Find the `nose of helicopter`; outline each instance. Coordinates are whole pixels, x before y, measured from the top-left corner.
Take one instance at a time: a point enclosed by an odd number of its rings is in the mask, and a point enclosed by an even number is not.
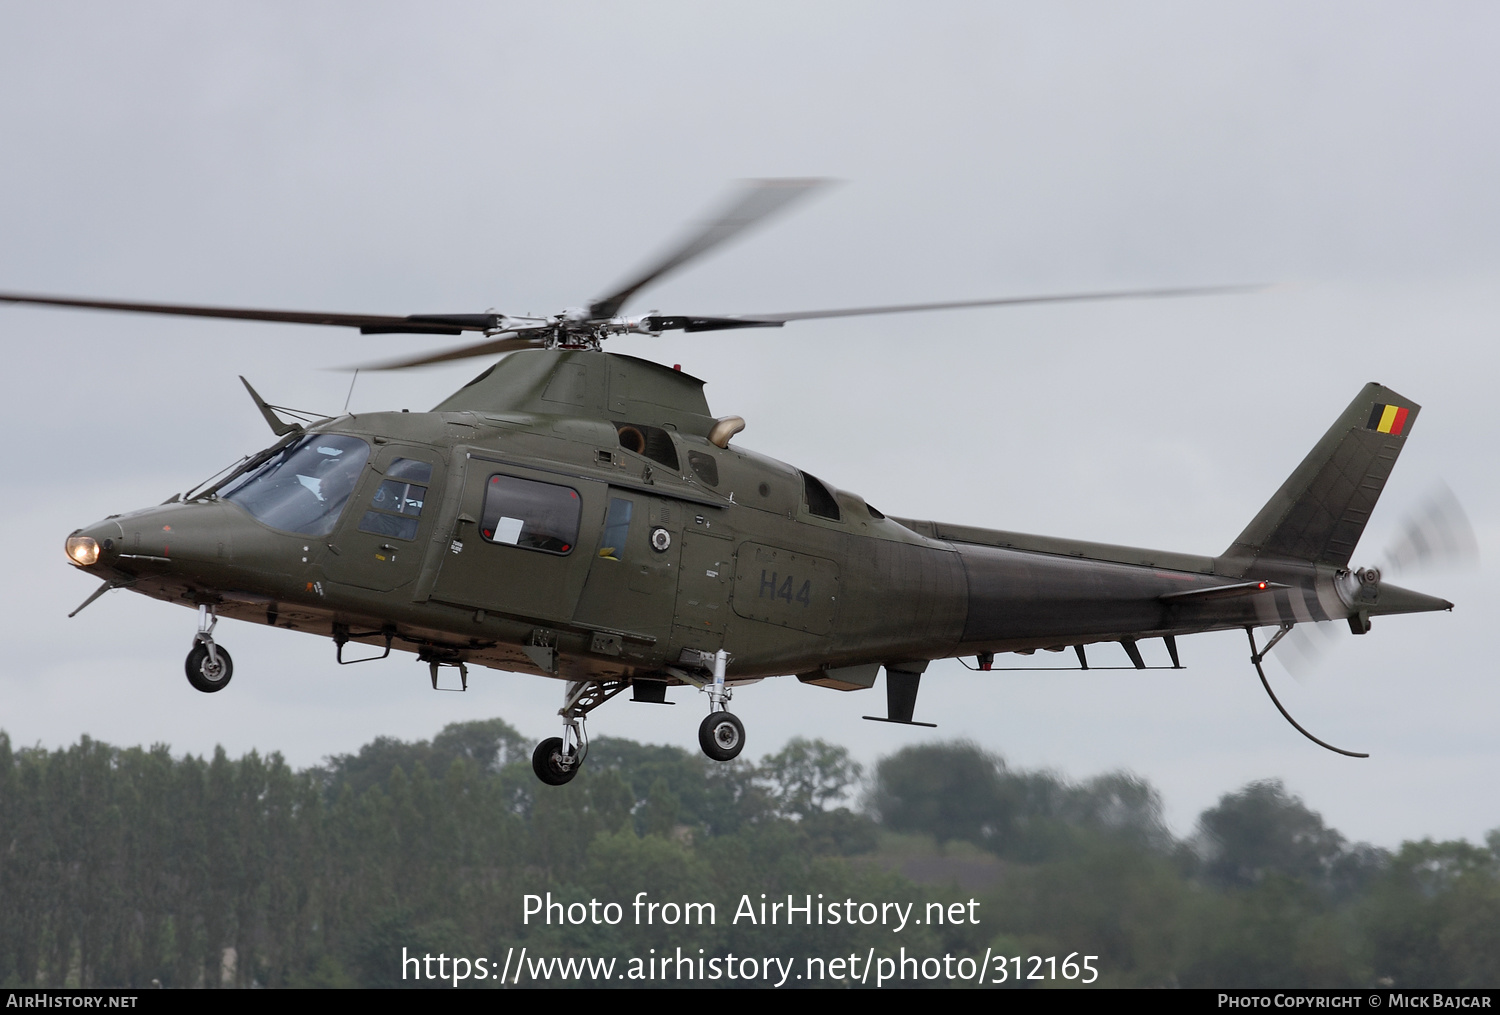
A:
[[[230,552],[229,527],[225,524],[222,507],[218,504],[174,503],[113,516],[74,531],[66,537],[64,549],[69,562],[79,569],[109,577],[125,574],[174,571],[191,564],[225,560]]]

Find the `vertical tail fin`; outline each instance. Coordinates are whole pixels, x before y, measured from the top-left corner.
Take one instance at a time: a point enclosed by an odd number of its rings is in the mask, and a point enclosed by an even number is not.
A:
[[[1250,561],[1270,556],[1346,568],[1421,407],[1384,386],[1367,384],[1308,455],[1222,556]]]

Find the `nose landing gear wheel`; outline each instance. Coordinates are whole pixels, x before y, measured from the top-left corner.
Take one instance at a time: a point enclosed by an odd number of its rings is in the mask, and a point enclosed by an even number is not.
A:
[[[708,757],[717,761],[730,761],[737,757],[743,749],[745,738],[743,723],[734,715],[726,711],[716,711],[705,718],[699,729],[699,739],[701,748]]]
[[[221,646],[215,645],[217,663],[211,656],[206,645],[200,642],[195,644],[187,657],[185,667],[187,679],[196,690],[206,693],[214,693],[224,688],[230,681],[233,670],[232,660],[228,652]]]
[[[541,741],[535,750],[532,759],[534,772],[540,781],[548,785],[564,785],[573,779],[581,766],[576,762],[565,765],[560,762],[564,741],[558,736]]]

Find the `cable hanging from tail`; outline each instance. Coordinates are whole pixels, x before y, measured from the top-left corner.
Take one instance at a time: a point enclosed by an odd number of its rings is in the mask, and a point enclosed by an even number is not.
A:
[[[1257,650],[1255,642],[1253,627],[1247,626],[1246,629],[1252,651],[1251,660],[1269,697],[1286,720],[1296,729],[1311,741],[1328,750],[1346,756],[1358,758],[1368,758],[1369,754],[1345,750],[1334,746],[1316,737],[1299,724],[1289,713],[1272,691],[1263,669],[1262,662],[1271,649],[1294,627],[1288,623],[1281,625],[1276,635],[1272,637],[1263,650]]]

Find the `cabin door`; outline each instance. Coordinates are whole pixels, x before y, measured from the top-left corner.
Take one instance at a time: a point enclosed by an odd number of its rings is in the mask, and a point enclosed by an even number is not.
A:
[[[458,511],[430,596],[434,600],[546,623],[562,623],[572,618],[586,580],[605,512],[607,487],[603,483],[536,470],[468,455]]]

